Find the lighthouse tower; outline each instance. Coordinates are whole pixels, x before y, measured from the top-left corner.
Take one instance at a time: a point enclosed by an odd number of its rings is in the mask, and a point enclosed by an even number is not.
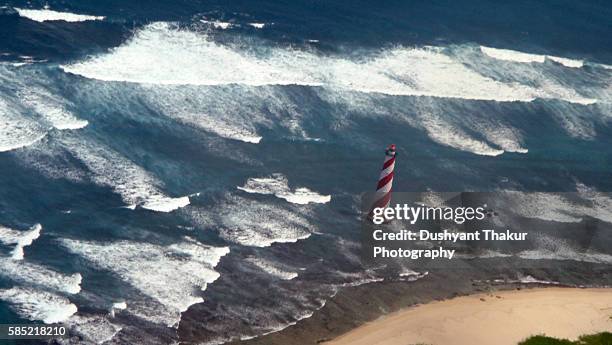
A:
[[[394,173],[394,169],[396,156],[396,145],[391,144],[385,152],[385,159],[383,165],[382,170],[380,174],[376,192],[372,209],[377,208],[384,208],[388,207],[391,200],[391,196]]]

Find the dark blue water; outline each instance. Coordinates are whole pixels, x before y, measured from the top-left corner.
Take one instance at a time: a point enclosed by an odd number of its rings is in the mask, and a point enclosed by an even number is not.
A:
[[[178,340],[176,329],[193,329],[199,341],[220,342],[279,330],[308,316],[344,286],[395,276],[400,272],[378,272],[359,261],[359,195],[375,186],[385,146],[393,142],[400,148],[393,189],[399,191],[482,191],[501,190],[571,192],[599,200],[601,222],[611,221],[605,211],[612,203],[603,193],[612,190],[612,26],[612,6],[604,1],[491,2],[477,1],[461,4],[451,1],[420,2],[310,1],[160,1],[156,2],[84,1],[9,2],[0,11],[0,323],[64,321],[82,343],[171,343]],[[21,259],[15,256],[28,233],[34,237]],[[192,307],[197,313],[179,325],[181,313]],[[73,20],[72,14],[104,17]],[[64,20],[52,20],[53,10]],[[36,223],[43,229],[34,236]]]

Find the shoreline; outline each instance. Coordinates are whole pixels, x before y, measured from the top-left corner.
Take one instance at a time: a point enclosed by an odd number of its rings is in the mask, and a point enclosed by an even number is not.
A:
[[[429,277],[413,282],[378,282],[342,289],[333,297],[327,301],[324,307],[314,312],[313,315],[279,331],[248,339],[230,341],[225,345],[280,345],[293,344],[297,342],[302,345],[318,345],[336,338],[363,325],[400,310],[422,304],[426,304],[435,301],[443,301],[456,297],[488,292],[529,288],[548,287],[542,284],[498,284],[493,287],[487,284],[479,285],[469,281],[464,281],[451,286],[445,283],[443,278],[435,277]]]
[[[575,340],[581,335],[608,331],[612,331],[612,288],[539,287],[531,289],[498,291],[493,293],[481,293],[413,306],[383,316],[378,319],[358,327],[330,341],[323,342],[324,345],[366,345],[381,344],[388,345],[413,344],[450,344],[459,345],[482,344],[514,345],[533,335],[542,335]]]
[[[314,312],[312,316],[301,320],[295,324],[275,332],[249,339],[229,341],[225,345],[282,345],[299,343],[301,345],[316,345],[331,341],[357,328],[398,311],[432,302],[449,300],[456,297],[467,296],[483,293],[494,293],[503,291],[546,288],[565,288],[569,289],[598,288],[610,289],[609,282],[612,277],[612,272],[607,265],[566,262],[556,268],[525,268],[523,272],[550,282],[541,281],[523,282],[516,280],[516,270],[508,270],[503,260],[496,265],[475,265],[476,262],[459,270],[439,270],[431,273],[426,277],[411,282],[393,281],[389,280],[341,289],[334,297],[328,299],[324,307]],[[192,344],[196,342],[185,339],[184,344]],[[584,272],[589,272],[589,280],[585,279]],[[205,337],[191,336],[201,341]]]

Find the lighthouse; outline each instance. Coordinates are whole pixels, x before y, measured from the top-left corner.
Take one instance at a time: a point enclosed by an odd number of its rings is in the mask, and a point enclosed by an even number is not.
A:
[[[374,202],[372,206],[372,210],[375,208],[385,208],[389,206],[391,199],[392,188],[396,155],[396,145],[391,143],[385,152],[385,158],[379,178],[374,199]],[[370,219],[371,217],[371,211],[370,213]]]

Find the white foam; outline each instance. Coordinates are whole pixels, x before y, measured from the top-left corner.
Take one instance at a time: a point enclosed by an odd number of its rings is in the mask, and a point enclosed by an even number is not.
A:
[[[262,178],[249,178],[244,186],[236,188],[249,193],[266,194],[271,194],[295,204],[322,203],[328,203],[331,199],[331,195],[322,195],[303,187],[296,188],[293,192],[289,187],[287,178],[284,175],[276,173],[270,177]]]
[[[36,264],[25,261],[18,261],[7,258],[0,257],[0,264],[2,268],[0,271],[0,276],[18,283],[30,286],[37,286],[47,290],[50,289],[59,292],[71,294],[78,294],[81,290],[82,276],[78,273],[67,275]]]
[[[503,150],[507,152],[524,153],[528,153],[528,149],[524,148],[521,142],[522,140],[517,131],[511,128],[498,124],[493,124],[489,126],[477,126],[485,136],[487,140],[503,149]]]
[[[457,253],[453,256],[455,257],[465,259],[485,259],[490,258],[511,257],[512,255],[513,254],[508,254],[498,251],[487,249],[486,250],[482,250],[477,253],[478,254]]]
[[[328,89],[411,96],[424,96],[481,100],[530,102],[536,98],[560,98],[572,102],[577,100],[573,98],[565,99],[563,95],[517,83],[504,83],[482,75],[468,68],[461,62],[445,54],[444,49],[431,47],[417,48],[398,47],[380,51],[373,51],[359,59],[337,56],[322,56],[311,52],[284,48],[270,48],[266,51],[257,53],[215,43],[206,34],[182,29],[167,23],[152,23],[136,32],[134,36],[122,45],[104,54],[61,67],[67,72],[93,79],[163,85],[219,85],[238,84],[254,86],[273,85],[290,85],[321,86]],[[587,101],[578,97],[578,103]]]
[[[408,281],[412,282],[425,277],[430,273],[428,271],[421,273],[407,268],[403,268],[401,272],[399,274],[400,279],[404,281]]]
[[[176,198],[160,197],[153,199],[149,199],[140,207],[150,210],[160,212],[170,212],[182,207],[184,207],[190,204],[190,200],[188,196]]]
[[[12,142],[6,143],[7,139],[11,141],[11,137],[7,135],[4,139],[4,144],[0,139],[0,152],[4,152],[18,149],[29,146],[41,140],[45,137],[47,133],[40,133],[35,136],[28,138],[19,137],[17,138],[13,138],[18,140]],[[0,128],[0,133],[3,129],[5,128]],[[18,134],[24,134],[23,132]],[[27,134],[33,134],[32,132]]]
[[[14,245],[15,247],[12,252],[12,258],[15,260],[22,260],[24,256],[23,248],[32,244],[40,235],[42,228],[41,224],[35,224],[30,230],[26,231],[19,231],[7,228],[1,227],[0,225],[0,242],[9,245]]]
[[[120,302],[113,303],[112,308],[114,309],[123,310],[127,308],[127,303],[124,301]]]
[[[537,250],[530,250],[521,252],[517,254],[518,257],[531,260],[554,260],[586,262],[595,263],[612,264],[612,256],[607,254],[591,252],[586,252],[582,253],[574,251],[569,252],[545,250]]]
[[[580,182],[576,182],[576,188],[579,195],[587,201],[586,209],[582,209],[582,212],[591,216],[609,223],[612,223],[612,200],[610,193],[603,193],[592,187],[590,187]]]
[[[185,84],[196,85],[213,85],[236,84],[257,85],[294,84],[296,80],[305,79],[299,77],[289,79],[293,73],[285,73],[269,63],[257,59],[217,44],[209,40],[206,35],[186,30],[181,30],[167,23],[158,22],[148,25],[123,45],[103,55],[81,62],[61,67],[67,72],[105,81],[125,81],[141,83],[175,85]]]
[[[443,145],[449,146],[457,149],[474,153],[479,155],[490,156],[496,156],[501,155],[505,151],[494,148],[484,142],[476,140],[458,128],[443,120],[439,117],[431,114],[422,118],[421,124],[425,129],[431,139]]]
[[[48,292],[34,289],[18,287],[5,290],[0,290],[0,298],[10,304],[11,308],[22,317],[34,321],[42,321],[47,324],[62,322],[77,312],[77,307],[64,297]]]
[[[189,197],[172,198],[164,194],[160,189],[163,184],[148,172],[130,160],[101,143],[93,142],[81,137],[71,136],[64,136],[62,141],[72,153],[88,167],[95,182],[101,185],[109,186],[122,197],[128,208],[135,209],[137,204],[152,211],[169,212],[189,204]]]
[[[584,62],[582,60],[578,60],[559,57],[547,55],[547,59],[549,59],[553,61],[563,65],[567,67],[576,68],[580,68],[584,66]]]
[[[482,53],[491,57],[497,59],[516,62],[527,63],[537,62],[538,63],[545,63],[546,55],[531,54],[512,50],[506,49],[502,49],[494,48],[490,47],[480,46]]]
[[[515,206],[513,211],[522,216],[530,218],[537,218],[549,221],[572,223],[579,222],[582,220],[578,207],[567,200],[563,195],[547,193],[541,193],[537,192],[531,193],[526,193],[511,191],[505,191],[504,194],[510,197]]]
[[[407,95],[484,100],[509,101],[531,101],[535,98],[533,89],[524,85],[502,83],[481,75],[469,69],[459,62],[444,54],[442,48],[427,47],[418,49],[398,48],[384,52],[370,63],[355,67],[359,68],[374,69],[369,73],[364,73],[357,70],[340,69],[360,78],[368,78],[368,80],[356,80],[349,76],[342,76],[352,83],[358,82],[362,86],[356,89],[367,92],[376,92],[394,95]]]
[[[559,238],[555,238],[545,235],[541,235],[536,238],[537,249],[523,251],[517,254],[518,257],[531,260],[564,260],[595,263],[612,264],[612,255],[595,252],[589,249],[590,250],[579,251],[567,241]]]
[[[548,55],[543,55],[526,53],[507,49],[502,49],[480,46],[481,51],[486,55],[496,59],[522,63],[544,63],[546,59],[547,59],[571,68],[579,68],[583,67],[584,63],[582,60],[578,60],[554,56]]]
[[[308,189],[304,187],[300,187],[295,189],[295,191],[291,193],[286,193],[278,194],[277,196],[286,200],[292,203],[298,204],[319,203],[327,203],[331,201],[331,195],[322,195]]]
[[[233,25],[232,23],[219,21],[213,21],[201,20],[201,22],[207,24],[211,25],[215,28],[224,30],[232,27]]]
[[[386,279],[383,278],[370,277],[357,280],[352,282],[346,283],[341,284],[342,287],[354,287],[375,283],[382,282]]]
[[[220,275],[213,268],[219,262],[220,258],[230,252],[228,247],[210,247],[192,241],[188,241],[169,246],[123,241],[112,243],[100,243],[65,239],[61,242],[67,249],[74,253],[82,256],[101,268],[112,272],[153,300],[131,298],[127,310],[132,313],[147,320],[172,327],[176,325],[180,319],[180,315],[190,306],[203,301],[202,297],[195,291],[205,289],[207,284],[214,282]]]
[[[520,276],[518,280],[518,282],[526,284],[537,284],[554,285],[558,285],[559,283],[558,282],[543,280],[537,279],[530,275],[525,275],[527,276]]]
[[[274,277],[278,279],[285,280],[291,280],[298,277],[298,273],[286,270],[282,268],[278,267],[278,265],[271,262],[267,260],[260,258],[250,257],[245,260],[254,265],[263,271]]]
[[[491,250],[484,250],[475,257],[480,258],[491,258],[508,257],[512,256],[511,254],[507,254],[499,251]]]
[[[107,318],[100,316],[83,316],[78,314],[73,316],[65,322],[71,329],[72,331],[77,333],[83,337],[87,341],[97,344],[102,344],[113,339],[122,329],[122,326],[110,322]]]
[[[597,103],[597,100],[593,98],[584,97],[574,90],[549,80],[544,79],[540,81],[540,89],[537,90],[538,97],[547,98],[562,99],[572,103],[584,105],[589,105]]]
[[[74,129],[83,127],[87,122],[74,117],[66,108],[66,102],[60,97],[54,95],[48,90],[40,86],[32,86],[34,78],[42,78],[39,74],[31,75],[32,71],[26,70],[22,71],[11,67],[5,64],[0,64],[0,83],[7,87],[0,98],[0,152],[16,150],[30,146],[44,145],[37,142],[45,138],[52,127],[60,129]],[[13,154],[18,155],[36,148],[30,148],[26,150],[19,150]],[[47,164],[43,160],[33,163],[41,166]]]
[[[293,316],[293,321],[289,321],[285,320],[280,322],[275,325],[268,324],[264,327],[260,327],[260,332],[266,330],[265,332],[254,335],[243,335],[238,338],[242,341],[244,341],[260,337],[281,331],[286,328],[297,324],[299,321],[307,319],[313,316],[315,311],[322,309],[326,304],[327,301],[324,299],[316,299],[315,303],[309,303],[308,307],[304,310],[295,310]],[[222,344],[233,341],[235,339],[227,338],[218,338],[209,344]]]
[[[64,108],[63,101],[49,94],[42,90],[30,88],[23,91],[19,94],[21,102],[43,116],[48,121],[56,128],[62,130],[71,130],[83,128],[88,125],[88,121],[79,119]]]
[[[22,116],[15,112],[14,106],[8,104],[2,99],[0,99],[0,152],[10,151],[29,146],[43,139],[48,134],[45,128],[35,121]]]
[[[201,128],[225,138],[256,144],[260,142],[262,137],[258,135],[252,123],[258,119],[256,115],[258,111],[250,102],[251,98],[246,91],[240,93],[240,97],[236,97],[234,93],[227,90],[206,90],[165,85],[147,88],[140,96],[145,99],[156,109],[158,109],[164,114],[181,122]],[[229,118],[227,114],[233,114]]]
[[[610,208],[612,205],[612,199],[607,195],[585,185],[581,183],[577,183],[578,194],[584,200],[569,200],[569,195],[546,193],[526,193],[506,191],[504,193],[512,198],[516,206],[512,209],[517,213],[525,217],[536,218],[551,221],[575,223],[581,221],[586,216],[596,218],[608,222],[612,222],[612,212]]]
[[[248,143],[257,144],[261,141],[262,137],[256,134],[253,130],[245,128],[249,124],[246,122],[240,123],[231,123],[227,120],[221,119],[211,116],[207,116],[207,114],[188,112],[183,109],[176,109],[176,104],[172,104],[165,108],[167,110],[166,114],[178,120],[186,123],[195,125],[207,131],[209,131],[225,138],[241,141]]]
[[[525,275],[519,274],[517,279],[511,280],[513,279],[502,279],[484,280],[484,282],[487,282],[499,284],[518,284],[516,283],[525,284],[534,284],[555,285],[559,285],[560,283],[555,281],[551,281],[538,279],[530,275]],[[473,280],[476,282],[483,282],[480,280]]]
[[[186,216],[200,227],[214,228],[218,230],[221,237],[228,241],[247,246],[264,247],[270,246],[275,243],[293,243],[311,236],[311,226],[307,219],[310,213],[309,209],[294,209],[289,203],[286,208],[278,205],[261,202],[228,193],[219,203],[209,208],[200,208],[192,207],[187,209]]]
[[[77,14],[66,12],[60,12],[47,9],[29,9],[15,8],[15,9],[21,17],[24,17],[38,22],[55,21],[78,22],[96,20],[102,20],[106,17],[102,16],[95,16],[89,15]]]
[[[267,25],[264,23],[257,23],[253,22],[255,23],[248,23],[248,25],[253,27],[257,29],[262,29]]]

